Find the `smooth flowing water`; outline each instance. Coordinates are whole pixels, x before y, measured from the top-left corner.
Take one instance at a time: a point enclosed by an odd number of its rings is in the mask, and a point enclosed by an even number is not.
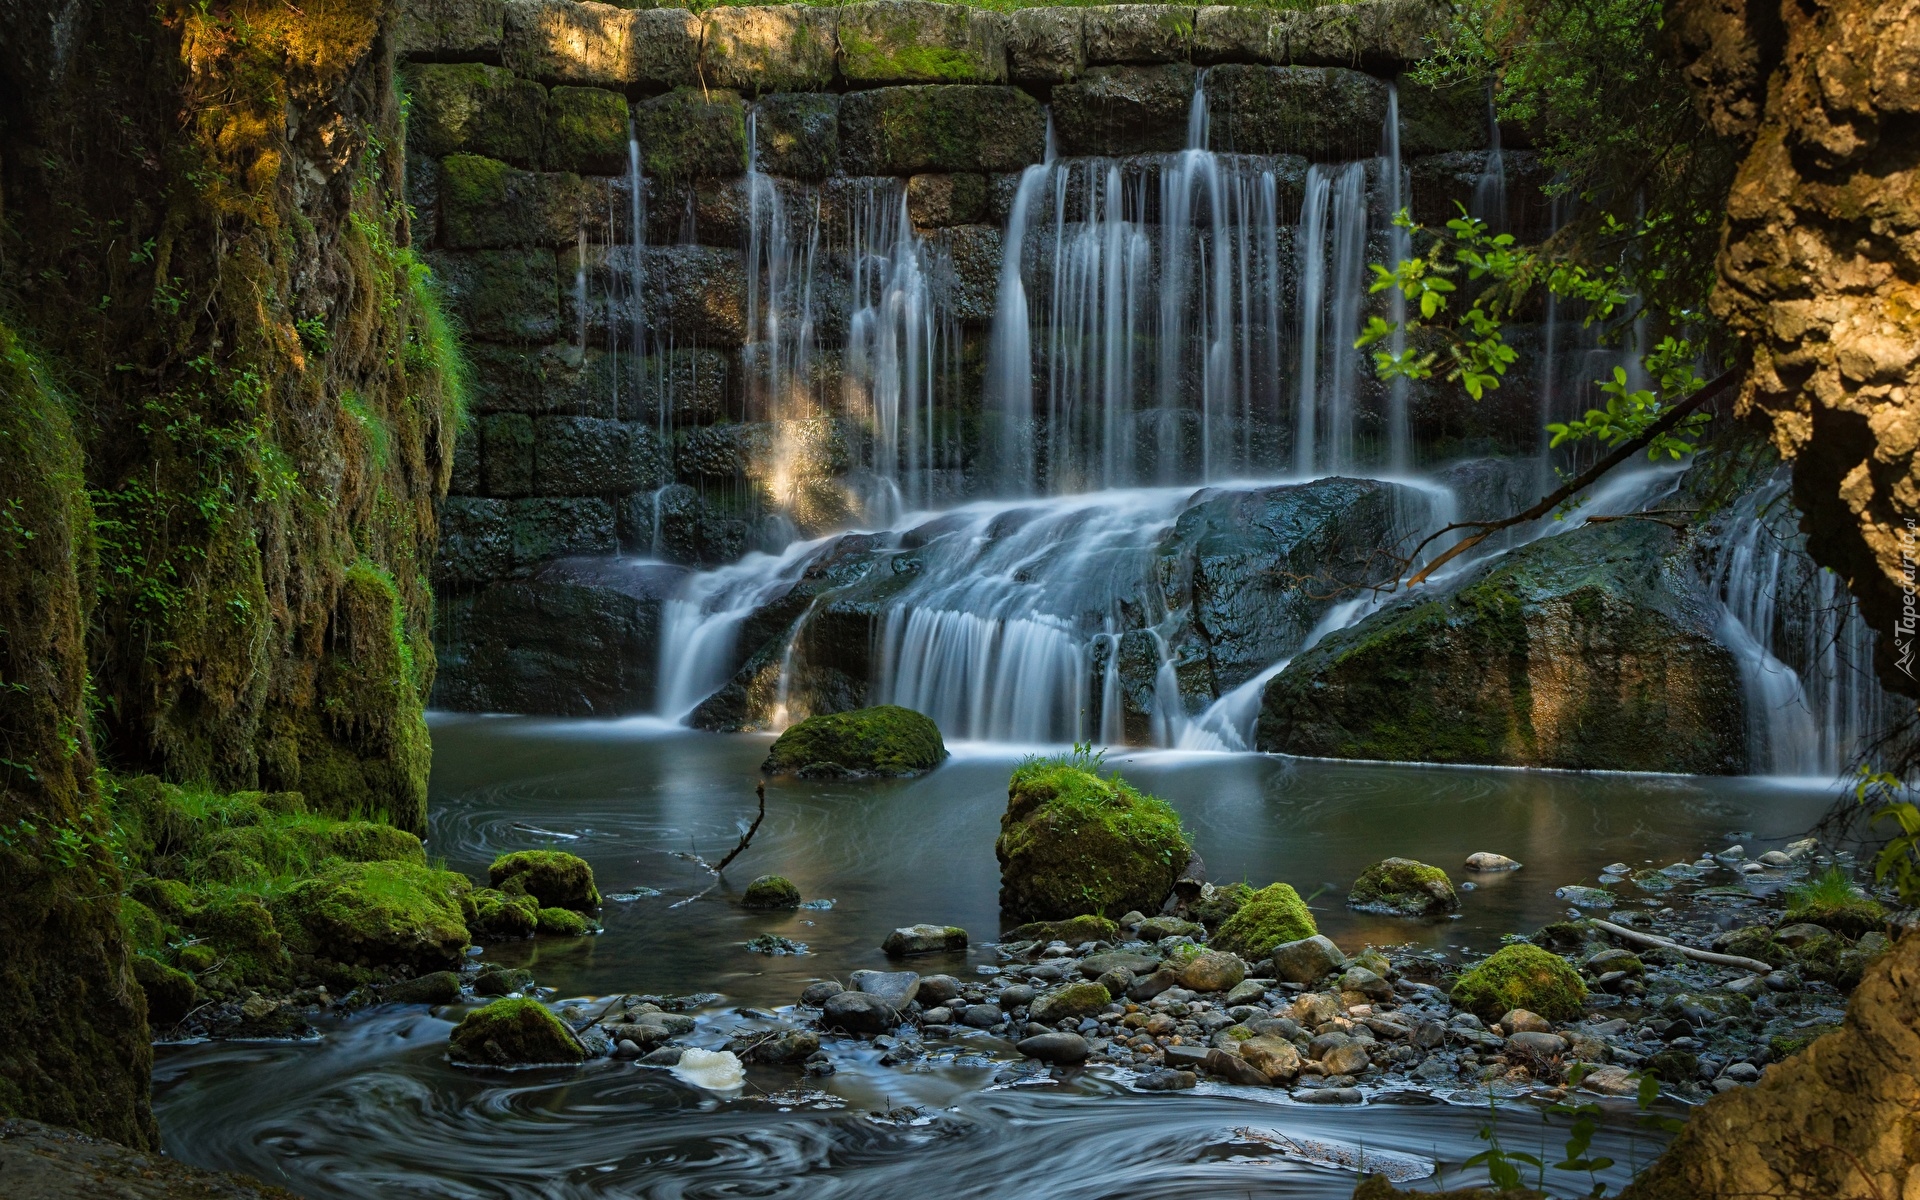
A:
[[[791,1072],[755,1070],[740,1094],[709,1095],[656,1070],[606,1060],[577,1070],[470,1071],[444,1061],[445,1018],[389,1006],[329,1026],[315,1043],[200,1044],[159,1050],[155,1100],[170,1152],[197,1164],[249,1171],[315,1197],[892,1197],[936,1178],[943,1197],[1347,1196],[1359,1156],[1398,1174],[1459,1177],[1487,1110],[1462,1104],[1374,1104],[1341,1110],[1287,1104],[1277,1093],[1212,1086],[1170,1097],[1132,1093],[1122,1075],[1093,1071],[1064,1082],[994,1083],[1012,1053],[981,1034],[914,1068],[882,1067],[871,1044],[834,1043],[839,1072],[798,1096]],[[676,852],[724,853],[749,817],[767,737],[680,732],[653,720],[595,723],[505,718],[436,718],[430,851],[474,876],[500,851],[557,845],[588,858],[609,896],[657,888],[660,894],[608,902],[603,936],[489,946],[485,960],[527,966],[564,997],[622,992],[723,993],[702,1013],[701,1044],[719,1045],[741,1008],[789,1005],[808,980],[888,964],[877,948],[887,930],[915,920],[960,923],[984,943],[998,930],[995,836],[1016,748],[961,745],[950,763],[920,780],[852,784],[780,780],[769,787],[765,825],[720,886]],[[1114,760],[1128,777],[1176,805],[1217,880],[1290,880],[1313,899],[1320,926],[1343,944],[1415,942],[1446,951],[1494,948],[1503,934],[1564,915],[1552,891],[1616,861],[1662,864],[1740,839],[1753,854],[1801,834],[1830,799],[1826,790],[1751,780],[1573,774],[1297,761],[1257,756],[1147,753]],[[1339,900],[1364,865],[1393,852],[1451,866],[1481,848],[1511,854],[1527,866],[1468,891],[1458,920],[1403,921],[1352,913]],[[778,871],[831,907],[753,914],[733,902],[750,877]],[[1608,1122],[1596,1147],[1618,1160],[1614,1182],[1658,1148],[1621,1112]],[[1510,1147],[1558,1150],[1561,1139],[1524,1108],[1503,1117]],[[765,932],[808,943],[809,955],[761,957],[742,944]],[[970,954],[915,964],[965,974],[995,960],[978,943]],[[871,1117],[909,1103],[927,1110],[912,1120]]]

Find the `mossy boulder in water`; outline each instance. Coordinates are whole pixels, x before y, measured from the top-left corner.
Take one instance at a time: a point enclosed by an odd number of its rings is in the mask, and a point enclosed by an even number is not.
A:
[[[537,932],[543,935],[576,937],[584,935],[594,927],[594,923],[579,913],[566,908],[547,907],[538,910],[536,916]]]
[[[948,755],[938,727],[924,715],[904,707],[887,705],[811,717],[787,729],[775,742],[761,770],[771,774],[795,773],[810,777],[910,776],[936,768]]]
[[[1224,921],[1208,943],[1213,949],[1239,955],[1243,959],[1256,962],[1268,956],[1276,946],[1313,937],[1319,932],[1311,913],[1294,888],[1284,883],[1274,883],[1245,897],[1236,911]]]
[[[1355,881],[1348,898],[1349,905],[1357,910],[1403,916],[1419,916],[1449,912],[1459,908],[1459,899],[1446,873],[1439,868],[1406,858],[1390,857],[1370,867]]]
[[[741,902],[743,906],[752,909],[789,909],[797,907],[801,901],[801,896],[796,886],[784,877],[776,875],[765,875],[755,879],[748,885]]]
[[[556,907],[587,911],[598,908],[601,902],[591,867],[585,860],[566,852],[547,850],[530,850],[500,855],[489,867],[489,880],[492,886],[505,892],[533,896],[541,907]]]
[[[1587,991],[1577,972],[1560,957],[1538,947],[1523,943],[1506,946],[1457,980],[1450,995],[1453,1003],[1488,1021],[1498,1020],[1504,1013],[1522,1008],[1554,1021],[1570,1021],[1580,1016]]]
[[[1016,927],[1002,936],[1005,941],[1037,940],[1043,942],[1062,941],[1074,947],[1089,942],[1117,942],[1120,938],[1120,927],[1112,920],[1103,916],[1086,914],[1063,920],[1030,922]]]
[[[291,888],[275,907],[295,948],[335,963],[373,967],[396,967],[422,972],[458,966],[470,938],[463,918],[472,887],[464,876],[404,862],[340,863]]]
[[[530,937],[536,932],[540,904],[533,896],[522,894],[509,894],[489,887],[474,890],[471,896],[472,911],[466,921],[472,937],[497,939]]]
[[[1173,807],[1157,797],[1140,793],[1117,776],[1101,777],[1080,763],[1064,760],[1036,760],[1019,767],[1009,781],[1009,800],[995,848],[1001,871],[1000,907],[1010,916],[1035,920],[1061,920],[1089,913],[1114,918],[1133,909],[1158,910],[1192,851]]]
[[[450,1036],[448,1052],[450,1060],[462,1064],[505,1066],[578,1063],[585,1060],[587,1053],[563,1022],[538,1001],[530,999],[501,999],[466,1015]]]

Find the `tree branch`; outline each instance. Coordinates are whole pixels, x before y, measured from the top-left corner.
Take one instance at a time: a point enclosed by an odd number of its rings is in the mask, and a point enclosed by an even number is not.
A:
[[[1492,522],[1458,522],[1447,526],[1430,535],[1415,547],[1408,561],[1416,561],[1423,550],[1435,540],[1453,531],[1471,529],[1480,531],[1455,544],[1409,578],[1405,586],[1411,587],[1424,581],[1442,566],[1495,533],[1545,517],[1561,504],[1646,447],[1657,437],[1669,431],[1711,399],[1730,388],[1742,378],[1741,370],[1734,368],[1723,373],[1664,414],[1638,436],[1624,443],[1583,472],[1521,513]]]
[[[759,804],[758,813],[754,821],[733,849],[711,870],[716,876],[747,847],[764,818],[765,812],[765,784],[762,780],[756,787]]]

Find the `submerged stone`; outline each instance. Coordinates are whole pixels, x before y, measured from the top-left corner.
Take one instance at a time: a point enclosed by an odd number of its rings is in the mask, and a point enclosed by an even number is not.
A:
[[[882,950],[890,957],[904,957],[927,954],[963,951],[969,946],[967,932],[959,927],[925,924],[894,929],[883,942]]]
[[[779,875],[763,875],[751,881],[742,896],[741,903],[743,907],[754,909],[788,909],[797,907],[801,900],[800,892],[792,882]]]

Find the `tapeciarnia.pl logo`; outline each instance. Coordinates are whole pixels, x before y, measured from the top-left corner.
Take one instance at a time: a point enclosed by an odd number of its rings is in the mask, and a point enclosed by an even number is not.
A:
[[[1915,633],[1920,627],[1920,605],[1917,601],[1916,564],[1916,523],[1909,518],[1900,534],[1902,585],[1902,611],[1894,631],[1894,641],[1897,658],[1896,667],[1913,679],[1916,648]]]

